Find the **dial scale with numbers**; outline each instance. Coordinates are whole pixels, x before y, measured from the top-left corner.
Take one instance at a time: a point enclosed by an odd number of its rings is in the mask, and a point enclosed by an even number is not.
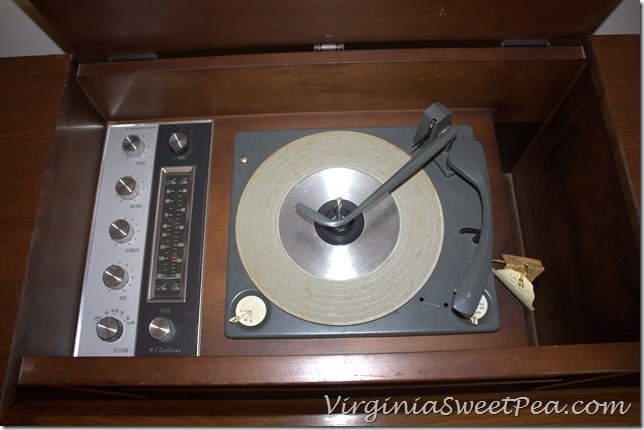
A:
[[[97,192],[74,350],[74,356],[193,355],[198,355],[203,243],[212,127],[212,121],[182,123],[128,124],[110,126],[106,139]]]

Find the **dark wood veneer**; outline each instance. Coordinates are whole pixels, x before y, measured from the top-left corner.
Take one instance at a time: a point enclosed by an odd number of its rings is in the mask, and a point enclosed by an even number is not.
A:
[[[1,132],[7,137],[2,165],[4,203],[0,212],[7,228],[0,232],[3,248],[9,252],[2,264],[5,288],[1,326],[6,335],[0,343],[0,363],[3,369],[2,423],[9,424],[217,424],[256,424],[260,423],[309,424],[359,423],[344,416],[329,416],[310,403],[316,387],[353,395],[377,388],[379,394],[452,393],[460,390],[487,391],[500,398],[514,388],[540,399],[590,397],[592,392],[550,390],[572,386],[638,385],[640,366],[639,321],[639,124],[633,118],[639,115],[636,44],[629,38],[594,38],[583,48],[464,48],[332,53],[264,54],[75,65],[68,56],[0,60],[3,79]],[[498,333],[475,336],[259,341],[232,341],[224,338],[222,325],[232,139],[236,130],[249,129],[415,125],[424,106],[439,99],[455,111],[454,123],[470,123],[485,149],[492,178],[495,218],[495,253],[519,251],[544,260],[546,270],[536,284],[535,314],[528,312],[499,284],[503,326]],[[207,243],[202,355],[195,358],[71,358],[71,331],[88,226],[89,213],[80,223],[64,223],[66,210],[90,207],[104,127],[108,122],[192,118],[212,118],[216,121]],[[626,417],[558,417],[562,423],[639,423],[638,388],[601,389],[602,399],[625,398],[637,405]],[[399,416],[380,423],[425,424],[418,416]],[[512,136],[532,137],[536,124],[544,124],[530,144],[519,142],[513,147]],[[497,143],[495,124],[510,124],[502,146]],[[64,195],[76,179],[84,183],[77,195]],[[39,2],[45,14],[57,14],[54,2]],[[514,423],[492,415],[485,423]],[[234,406],[222,400],[226,393],[235,393]],[[265,409],[257,405],[268,396],[275,396]],[[205,400],[185,401],[199,391]],[[501,172],[501,160],[508,161],[509,171]],[[94,401],[78,399],[79,389]],[[62,389],[75,395],[55,397]],[[552,422],[532,417],[537,425]],[[76,177],[71,170],[84,162]],[[301,392],[310,396],[292,401]],[[102,55],[88,49],[83,55]]]

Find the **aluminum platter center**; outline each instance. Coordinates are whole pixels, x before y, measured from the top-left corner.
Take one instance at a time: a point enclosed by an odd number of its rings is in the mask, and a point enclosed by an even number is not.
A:
[[[364,212],[364,226],[356,233],[357,238],[349,243],[343,244],[330,243],[322,239],[311,223],[293,210],[296,203],[302,203],[308,206],[319,206],[321,202],[332,202],[345,199],[344,208],[350,202],[358,204],[366,199],[372,191],[381,185],[375,178],[357,170],[339,167],[322,170],[314,173],[297,184],[287,196],[282,206],[279,217],[279,234],[286,252],[295,263],[307,272],[324,279],[344,281],[367,275],[384,263],[392,252],[397,242],[400,226],[398,210],[394,200],[390,195]],[[352,234],[349,229],[354,228],[354,223],[344,233]]]

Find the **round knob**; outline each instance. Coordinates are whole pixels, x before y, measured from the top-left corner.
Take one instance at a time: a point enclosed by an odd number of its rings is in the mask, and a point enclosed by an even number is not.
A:
[[[168,319],[163,317],[157,317],[152,320],[149,325],[148,330],[150,335],[154,340],[159,341],[164,341],[168,340],[173,336],[174,332],[174,326],[172,322]]]
[[[168,144],[171,150],[176,154],[181,154],[187,151],[189,146],[189,142],[188,138],[186,134],[182,132],[175,132],[170,135],[169,139]]]
[[[118,265],[111,265],[105,269],[103,273],[102,278],[104,285],[112,289],[117,290],[123,288],[127,283],[129,278],[127,271]]]
[[[125,137],[122,143],[122,148],[125,153],[129,156],[134,157],[141,155],[145,147],[144,142],[136,135],[130,135]]]
[[[127,200],[131,200],[137,196],[139,192],[139,188],[137,183],[135,179],[129,176],[121,177],[116,183],[115,188],[117,194],[122,198]]]
[[[119,243],[124,243],[130,240],[133,236],[133,229],[131,225],[127,221],[123,219],[118,219],[110,224],[109,230],[109,234],[111,238],[115,241]]]
[[[250,327],[256,326],[263,322],[267,315],[267,309],[266,302],[260,297],[253,295],[248,295],[240,299],[235,308],[235,316],[229,319],[229,322],[236,323],[240,323],[245,326]]]
[[[97,323],[96,330],[98,337],[104,341],[108,342],[112,342],[118,340],[121,336],[123,332],[123,327],[120,321],[112,317],[104,317]]]

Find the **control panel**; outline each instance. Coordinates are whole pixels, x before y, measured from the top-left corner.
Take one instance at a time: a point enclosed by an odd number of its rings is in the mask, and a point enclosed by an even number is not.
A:
[[[186,123],[119,124],[108,127],[100,172],[86,262],[73,356],[198,355],[203,253],[210,157],[212,121],[197,121]]]

